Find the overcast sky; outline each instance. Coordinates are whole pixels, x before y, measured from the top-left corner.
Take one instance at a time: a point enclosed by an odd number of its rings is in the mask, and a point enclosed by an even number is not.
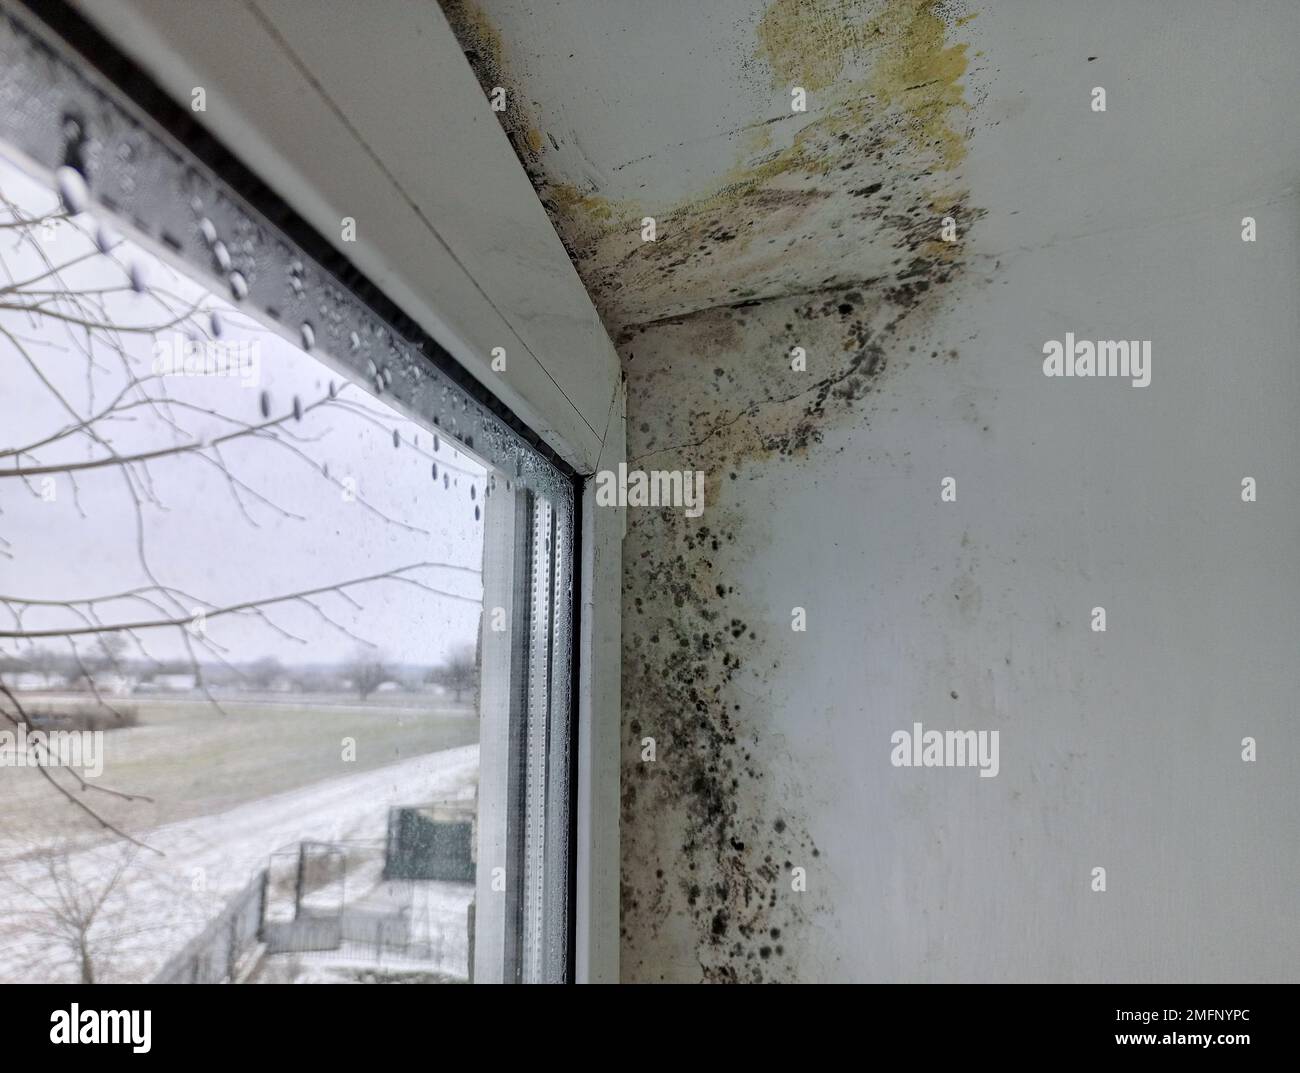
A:
[[[223,471],[193,454],[158,459],[147,467],[152,496],[141,504],[143,547],[157,581],[192,594],[186,610],[289,593],[425,562],[447,563],[411,574],[430,585],[479,600],[483,528],[473,509],[483,504],[483,467],[443,442],[435,456],[430,432],[406,420],[359,386],[349,386],[339,395],[369,409],[372,421],[332,404],[308,413],[286,429],[305,440],[294,445],[338,481],[355,480],[357,499],[289,451],[264,439],[243,438],[220,448],[230,474],[243,484],[244,514]],[[143,267],[150,290],[179,310],[198,302],[222,313],[225,354],[257,344],[257,384],[245,385],[238,377],[168,376],[147,386],[150,394],[215,412],[215,416],[176,406],[167,417],[143,405],[97,427],[120,455],[233,432],[237,422],[259,423],[262,392],[268,392],[272,418],[292,412],[295,395],[308,407],[343,379],[320,361],[270,333],[138,246],[124,242],[66,272],[63,280],[79,291],[123,287],[132,261]],[[39,480],[0,479],[0,565],[0,595],[65,600],[153,584],[139,561],[136,510],[121,466],[81,472],[54,476],[54,501],[43,500]],[[360,607],[332,593],[318,600],[322,612],[396,661],[433,665],[477,634],[478,605],[381,580],[349,591]],[[86,355],[84,330],[0,308],[0,327],[18,337],[41,373],[81,416],[104,409],[130,379],[152,372],[155,336],[121,334],[123,356],[97,338],[93,373]],[[301,644],[251,616],[213,620],[208,634],[234,662],[272,655],[289,663],[344,661],[359,643],[299,604],[267,612],[282,629],[307,641]],[[13,341],[0,333],[0,451],[42,440],[72,422],[70,415],[30,367]],[[0,154],[0,193],[37,216],[58,204],[48,182],[32,180]],[[128,292],[97,297],[114,325],[157,325],[171,318],[153,298]],[[0,286],[44,272],[38,253],[20,240],[21,231],[0,229]],[[24,456],[23,465],[67,463],[106,456],[106,449],[76,434]],[[61,224],[39,240],[47,256],[62,264],[94,248],[90,238]],[[141,632],[151,656],[173,658],[186,652],[176,629]],[[103,621],[159,617],[158,612],[135,600],[101,606]],[[63,626],[73,619],[62,609],[29,613],[27,628]],[[97,222],[85,213],[76,220],[91,235]],[[0,606],[0,628],[12,628],[12,616]],[[169,328],[156,336],[170,345],[177,331]],[[0,472],[15,465],[13,456],[0,458]],[[66,651],[66,641],[43,643]]]

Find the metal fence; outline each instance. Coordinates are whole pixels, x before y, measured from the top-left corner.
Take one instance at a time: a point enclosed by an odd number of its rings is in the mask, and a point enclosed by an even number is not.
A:
[[[318,956],[346,961],[379,964],[445,964],[449,957],[463,961],[464,924],[453,927],[416,907],[414,893],[428,882],[385,879],[387,839],[327,843],[305,840],[272,853],[268,862],[205,929],[172,957],[153,980],[158,983],[221,983],[245,978],[254,949],[268,958],[275,955]]]
[[[258,945],[266,899],[267,871],[262,869],[241,892],[234,896],[218,916],[197,936],[169,960],[154,979],[154,983],[220,983],[237,980],[243,958]]]
[[[410,962],[444,962],[463,926],[453,930],[414,911],[415,891],[423,882],[390,879],[392,839],[378,840],[347,840],[330,843],[304,842],[274,853],[270,863],[271,877],[262,933],[267,954],[322,955],[328,953],[341,960],[377,963]]]

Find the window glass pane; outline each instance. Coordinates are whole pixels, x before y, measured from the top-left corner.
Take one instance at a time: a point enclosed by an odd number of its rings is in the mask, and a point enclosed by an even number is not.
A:
[[[82,113],[8,113],[0,122],[0,714],[0,981],[414,982],[563,979],[567,969],[571,496],[568,482],[312,261],[208,177],[199,182],[188,162],[95,97],[97,129]],[[5,96],[69,78],[62,93],[99,94],[64,67],[35,62],[19,27],[0,25]],[[96,167],[75,158],[93,143]]]

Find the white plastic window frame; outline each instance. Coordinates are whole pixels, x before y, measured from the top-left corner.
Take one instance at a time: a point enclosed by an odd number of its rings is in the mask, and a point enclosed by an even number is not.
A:
[[[575,475],[457,369],[445,351],[372,291],[366,299],[340,278],[338,254],[313,257],[281,225],[293,212],[263,190],[280,224],[273,222],[194,152],[133,100],[127,89],[86,64],[70,45],[21,5],[0,2],[0,141],[49,174],[69,163],[81,170],[97,208],[162,256],[229,296],[246,312],[301,347],[309,324],[312,352],[490,468],[496,500],[485,512],[484,607],[506,609],[507,631],[495,632],[486,613],[481,631],[483,671],[479,837],[471,976],[478,982],[567,982],[574,977],[574,848],[577,748],[573,690],[576,647],[575,596],[580,566]],[[115,72],[131,72],[130,62],[115,56]],[[250,176],[229,156],[247,187]],[[323,298],[331,315],[319,315]]]

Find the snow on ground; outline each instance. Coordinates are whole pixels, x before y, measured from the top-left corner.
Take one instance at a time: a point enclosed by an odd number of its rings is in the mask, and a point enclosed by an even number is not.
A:
[[[427,755],[250,802],[227,811],[158,827],[140,837],[166,856],[135,851],[117,887],[109,894],[90,934],[99,951],[101,980],[141,981],[150,979],[173,953],[201,931],[268,861],[271,853],[304,840],[383,839],[391,806],[473,796],[478,764],[477,744]],[[73,888],[79,897],[95,894],[125,852],[119,843],[74,851],[57,863],[51,875],[49,856],[32,856],[0,862],[0,982],[76,980],[65,942],[44,933],[54,927],[54,911],[41,904],[59,906],[58,887]],[[464,916],[464,899],[430,891],[414,920]]]

